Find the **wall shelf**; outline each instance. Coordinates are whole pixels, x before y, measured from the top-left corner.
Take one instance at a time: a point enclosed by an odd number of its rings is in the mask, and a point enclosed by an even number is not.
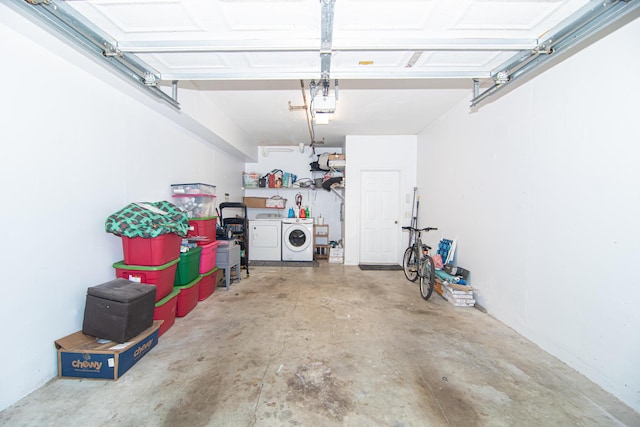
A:
[[[305,187],[272,187],[245,187],[244,190],[246,191],[250,190],[267,191],[291,190],[299,191],[302,190],[313,190],[317,189],[315,187],[310,185],[311,186]]]
[[[316,260],[321,259],[328,259],[329,255],[329,224],[314,224],[314,257]]]

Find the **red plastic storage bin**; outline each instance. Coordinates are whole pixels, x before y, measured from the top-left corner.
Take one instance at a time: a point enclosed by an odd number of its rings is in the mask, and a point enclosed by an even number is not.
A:
[[[201,276],[198,277],[187,285],[177,286],[173,287],[179,291],[176,314],[177,317],[183,317],[193,310],[198,303],[199,291],[199,285],[201,280]]]
[[[156,303],[172,292],[177,265],[181,258],[178,258],[160,266],[149,266],[131,265],[127,264],[122,261],[112,264],[116,271],[116,277],[126,279],[135,282],[156,285]]]
[[[130,238],[122,236],[122,240],[124,259],[124,263],[128,265],[151,266],[161,266],[179,257],[182,237],[174,233],[168,233],[155,238],[144,238],[140,237]]]
[[[201,246],[202,250],[200,256],[199,274],[204,274],[210,271],[216,266],[216,259],[217,249],[219,242],[215,241]]]
[[[162,320],[163,322],[159,330],[159,336],[163,335],[175,322],[178,297],[180,290],[176,289],[167,296],[155,304],[154,315],[154,320]]]
[[[205,218],[189,219],[189,229],[186,236],[193,237],[197,236],[206,237],[210,241],[215,241],[216,239],[217,217],[209,217]]]
[[[216,267],[211,270],[201,275],[201,280],[199,286],[199,290],[198,301],[203,301],[204,300],[214,293],[217,285],[217,276],[218,268]]]

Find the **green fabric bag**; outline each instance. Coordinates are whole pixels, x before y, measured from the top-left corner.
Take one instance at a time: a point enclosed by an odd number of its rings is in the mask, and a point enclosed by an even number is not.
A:
[[[132,238],[136,237],[153,238],[170,233],[174,233],[182,236],[186,236],[189,226],[187,213],[171,203],[167,201],[162,201],[158,202],[147,202],[131,203],[108,217],[105,222],[105,228],[108,233],[112,233],[116,235]]]

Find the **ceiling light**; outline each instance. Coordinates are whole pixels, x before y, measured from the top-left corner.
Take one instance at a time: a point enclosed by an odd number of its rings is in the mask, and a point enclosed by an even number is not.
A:
[[[264,157],[268,157],[270,153],[275,152],[293,152],[295,148],[289,147],[274,147],[268,146],[262,148],[262,154]]]
[[[314,123],[317,125],[328,125],[331,114],[329,113],[316,113],[314,116]]]

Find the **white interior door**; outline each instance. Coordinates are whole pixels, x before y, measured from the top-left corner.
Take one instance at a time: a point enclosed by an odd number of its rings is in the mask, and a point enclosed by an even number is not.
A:
[[[399,193],[400,171],[361,171],[361,208],[360,243],[360,264],[397,264],[398,256],[398,240],[400,233],[399,200]]]

